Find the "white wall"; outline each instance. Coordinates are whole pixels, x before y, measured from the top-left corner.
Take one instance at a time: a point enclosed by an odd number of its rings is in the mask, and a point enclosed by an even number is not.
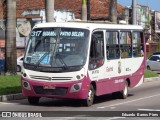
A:
[[[66,10],[55,10],[54,13],[54,18],[56,22],[64,22],[68,21],[75,20],[75,17],[73,12]],[[43,10],[40,11],[40,15],[43,19],[42,22],[46,22],[45,13],[45,11]]]

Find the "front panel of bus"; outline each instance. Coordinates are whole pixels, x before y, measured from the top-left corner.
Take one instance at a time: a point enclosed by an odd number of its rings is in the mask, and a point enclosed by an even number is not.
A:
[[[88,87],[87,85],[89,82],[86,77],[85,72],[86,71],[84,67],[86,65],[88,49],[89,39],[89,30],[85,29],[75,28],[55,28],[37,28],[33,29],[32,33],[27,46],[24,61],[24,68],[22,78],[22,90],[25,96],[39,96],[54,97],[77,98],[87,98],[87,93]]]

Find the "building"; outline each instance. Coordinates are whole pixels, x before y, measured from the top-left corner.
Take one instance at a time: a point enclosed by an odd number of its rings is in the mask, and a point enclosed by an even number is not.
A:
[[[137,24],[142,26],[145,30],[146,38],[146,50],[148,54],[150,54],[158,50],[158,46],[160,46],[159,44],[160,34],[160,11],[153,11],[148,7],[150,6],[146,6],[138,4],[137,5]],[[128,8],[129,10],[129,16],[128,21],[129,19],[129,24],[132,24],[132,8]],[[159,49],[160,50],[160,47]]]

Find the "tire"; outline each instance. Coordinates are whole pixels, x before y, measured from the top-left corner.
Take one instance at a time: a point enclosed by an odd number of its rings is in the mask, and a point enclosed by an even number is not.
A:
[[[150,70],[151,70],[149,65],[148,67],[147,65],[147,69]]]
[[[32,105],[38,105],[39,101],[40,98],[38,97],[28,97],[28,102]]]
[[[112,96],[114,99],[119,99],[120,93],[121,92],[114,92],[113,91]]]
[[[93,85],[90,85],[90,87],[88,91],[88,96],[86,100],[85,98],[85,106],[91,106],[93,104],[95,95],[95,91]]]
[[[17,72],[21,72],[21,68],[18,64],[17,67]]]
[[[119,95],[121,99],[126,99],[128,95],[128,83],[129,82],[125,81],[124,89],[123,90],[119,92]]]

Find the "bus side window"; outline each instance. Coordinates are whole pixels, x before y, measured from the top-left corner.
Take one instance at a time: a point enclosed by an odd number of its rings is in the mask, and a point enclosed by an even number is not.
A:
[[[118,59],[120,56],[120,52],[118,42],[118,32],[114,31],[107,31],[106,34],[106,53],[107,59],[111,60],[112,59]]]
[[[132,36],[130,31],[121,31],[120,34],[120,46],[121,54],[121,58],[128,58],[132,57]]]
[[[96,31],[98,32],[94,32],[92,35],[91,45],[90,50],[90,56],[89,65],[89,69],[95,69],[103,65],[104,59],[104,39],[103,35],[104,36],[102,31]]]
[[[142,39],[143,41],[142,37],[142,33],[140,32],[133,32],[133,56],[136,57],[140,57],[144,56],[144,49],[143,42]]]

